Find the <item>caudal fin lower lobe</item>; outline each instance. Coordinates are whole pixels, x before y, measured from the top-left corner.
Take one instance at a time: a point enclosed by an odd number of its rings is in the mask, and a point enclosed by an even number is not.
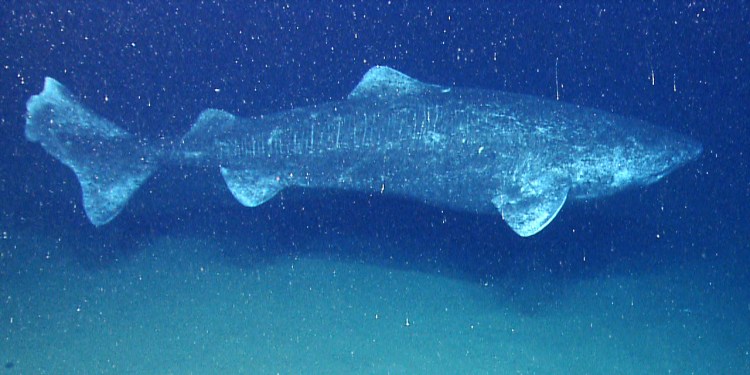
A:
[[[25,133],[28,140],[39,143],[47,152],[75,171],[82,190],[84,208],[87,216],[94,225],[99,226],[107,223],[120,213],[131,196],[155,170],[157,165],[153,155],[147,155],[147,151],[134,136],[109,121],[94,114],[75,99],[64,86],[54,79],[46,77],[43,92],[30,98],[27,103],[27,117]]]

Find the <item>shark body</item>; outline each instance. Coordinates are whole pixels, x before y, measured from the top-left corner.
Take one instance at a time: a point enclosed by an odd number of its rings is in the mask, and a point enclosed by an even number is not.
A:
[[[110,222],[124,207],[131,195],[162,163],[214,167],[220,170],[233,196],[244,206],[257,207],[288,186],[315,187],[378,192],[409,197],[435,206],[480,213],[499,212],[514,232],[525,237],[538,233],[551,222],[568,199],[587,199],[609,195],[629,187],[654,183],[675,168],[701,155],[701,145],[692,139],[642,121],[621,117],[610,113],[524,95],[488,90],[447,87],[424,83],[388,67],[372,67],[346,99],[262,116],[243,118],[213,108],[203,112],[188,133],[173,147],[149,147],[105,118],[101,118],[80,104],[59,82],[47,77],[43,92],[28,99],[27,138],[42,145],[46,151],[74,170],[81,185],[86,215],[95,226]]]

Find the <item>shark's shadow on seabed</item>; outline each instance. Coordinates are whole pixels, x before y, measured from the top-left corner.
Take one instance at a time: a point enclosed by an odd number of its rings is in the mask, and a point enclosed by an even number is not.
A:
[[[669,248],[670,239],[658,240],[649,229],[657,225],[660,218],[649,215],[624,215],[621,208],[636,205],[640,201],[657,198],[658,191],[631,191],[596,203],[597,207],[585,204],[569,205],[546,231],[530,238],[522,238],[505,229],[497,215],[481,215],[442,209],[410,200],[358,192],[294,189],[286,190],[266,204],[251,210],[235,205],[231,196],[211,195],[217,185],[224,184],[219,177],[213,182],[208,173],[200,172],[187,177],[168,169],[150,180],[132,200],[143,203],[131,205],[109,225],[97,228],[80,220],[67,222],[56,228],[64,246],[78,263],[91,270],[105,270],[127,262],[144,251],[163,251],[152,246],[165,243],[164,238],[177,239],[188,259],[194,258],[196,252],[203,252],[198,261],[223,263],[248,272],[296,257],[311,257],[374,265],[382,268],[421,272],[462,280],[479,285],[494,285],[498,303],[509,304],[526,314],[540,313],[563,297],[567,286],[580,280],[624,273],[651,273],[653,259],[665,259],[664,248]],[[172,189],[170,194],[152,195],[146,192],[157,187],[175,187],[198,181],[194,188],[207,193],[200,202],[187,199],[197,191],[193,189]],[[153,212],[164,204],[174,204],[170,210]]]
[[[170,195],[134,197],[146,203],[128,208],[110,225],[96,229],[91,226],[82,226],[75,242],[81,261],[94,268],[106,268],[112,263],[141,250],[160,237],[186,238],[215,255],[215,260],[243,268],[251,269],[294,256],[310,256],[365,263],[384,267],[435,273],[474,282],[490,282],[508,277],[522,279],[526,275],[543,274],[554,279],[571,281],[617,271],[612,264],[629,264],[628,273],[649,272],[651,258],[664,258],[669,239],[658,239],[652,230],[661,218],[650,215],[623,215],[622,208],[656,195],[658,191],[631,191],[616,197],[598,201],[595,208],[580,204],[570,205],[561,216],[561,220],[533,238],[521,238],[504,229],[497,215],[469,213],[443,209],[411,200],[364,193],[329,190],[308,190],[295,188],[287,190],[264,205],[250,211],[233,204],[230,197],[219,194],[206,196],[199,203],[187,201],[190,191],[173,190]],[[222,181],[210,182],[209,176],[199,172],[187,181],[203,180],[197,185],[209,188]],[[154,183],[160,185],[183,182],[182,176],[156,176]],[[151,209],[172,203],[173,210],[156,212]]]

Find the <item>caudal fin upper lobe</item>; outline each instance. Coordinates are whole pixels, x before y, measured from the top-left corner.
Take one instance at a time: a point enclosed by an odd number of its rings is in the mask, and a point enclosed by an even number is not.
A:
[[[139,187],[157,168],[155,157],[132,135],[111,122],[94,114],[75,99],[63,85],[54,79],[46,77],[43,92],[30,98],[27,103],[27,117],[25,133],[28,140],[39,143],[47,152],[75,171],[82,190],[84,208],[88,219],[96,226],[106,224],[120,213],[131,196]]]

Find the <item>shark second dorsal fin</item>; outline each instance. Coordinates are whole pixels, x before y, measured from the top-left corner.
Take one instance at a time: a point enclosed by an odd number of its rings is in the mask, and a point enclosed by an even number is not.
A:
[[[433,86],[428,84],[423,83],[409,76],[394,69],[384,66],[375,66],[368,71],[359,83],[348,96],[348,99],[353,99],[369,97],[383,98],[404,95],[419,93]]]

